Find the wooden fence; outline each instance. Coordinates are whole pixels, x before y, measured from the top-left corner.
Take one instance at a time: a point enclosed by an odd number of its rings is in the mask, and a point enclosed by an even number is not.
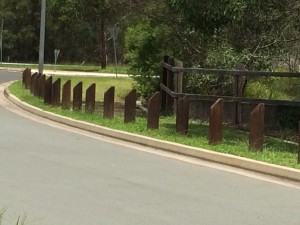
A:
[[[300,106],[300,101],[271,100],[267,99],[258,99],[242,97],[242,88],[245,77],[263,77],[267,76],[278,77],[293,77],[300,78],[300,73],[280,72],[256,71],[248,71],[244,70],[244,66],[240,64],[236,64],[236,69],[232,70],[193,68],[184,68],[182,62],[165,55],[162,65],[163,68],[160,85],[162,98],[161,103],[161,109],[165,112],[174,112],[176,116],[182,117],[182,113],[183,109],[179,109],[179,104],[177,103],[183,99],[189,100],[206,101],[214,102],[210,108],[209,113],[209,143],[212,144],[220,143],[222,139],[223,108],[224,102],[230,102],[236,105],[231,113],[234,115],[235,121],[235,125],[239,126],[241,119],[241,103],[247,103],[256,104],[256,105],[249,115],[249,144],[251,149],[260,151],[263,147],[265,111],[265,105],[296,106]],[[185,93],[182,92],[183,88],[182,86],[183,76],[191,73],[195,73],[200,75],[204,74],[219,75],[228,75],[234,77],[233,92],[233,96],[218,96],[204,95]],[[186,113],[185,118],[189,117],[189,113],[185,109]],[[298,160],[300,163],[300,155]],[[299,155],[300,153],[300,146],[299,148]]]
[[[173,71],[180,71],[175,67],[172,71],[169,64],[164,64],[164,68],[162,77],[161,90],[153,95],[148,102],[147,119],[147,129],[158,129],[159,125],[160,109],[167,111],[173,109],[175,102],[176,114],[176,132],[183,135],[187,135],[189,128],[189,99],[195,95],[177,93],[182,91],[182,75],[175,76]],[[26,69],[23,73],[22,80],[23,84],[26,89],[30,89],[32,93],[44,100],[44,103],[56,107],[61,107],[64,109],[71,109],[75,111],[82,110],[83,101],[82,97],[83,89],[83,85],[80,81],[73,89],[73,95],[71,95],[71,80],[62,85],[60,78],[53,82],[52,75],[46,79],[46,75],[36,74],[31,74],[31,69]],[[202,96],[204,98],[216,99],[214,104],[210,107],[209,144],[216,144],[222,142],[223,104],[227,97],[217,99],[216,100],[217,96]],[[262,151],[264,134],[263,130],[264,116],[264,103],[259,103],[255,109],[251,112],[250,119],[250,127],[249,140],[250,148],[257,151]],[[134,122],[136,114],[136,90],[131,90],[125,98],[124,119],[124,123]],[[111,87],[104,93],[104,102],[103,117],[112,119],[114,116],[114,96],[115,88]],[[93,84],[86,89],[85,109],[85,113],[93,113],[95,109],[96,86]],[[234,97],[231,99],[239,103],[244,98]],[[300,148],[299,146],[298,162],[300,163]],[[175,88],[176,92],[171,89]]]

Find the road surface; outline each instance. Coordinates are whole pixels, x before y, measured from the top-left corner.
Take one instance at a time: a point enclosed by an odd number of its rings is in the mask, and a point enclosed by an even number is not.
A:
[[[52,225],[184,225],[291,225],[300,224],[300,190],[296,187],[253,178],[195,163],[190,163],[172,158],[148,153],[142,146],[127,144],[108,138],[71,128],[42,119],[21,111],[5,99],[1,92],[0,100],[0,208],[6,209],[2,223],[3,225],[16,223],[18,216],[26,215],[25,224]],[[0,83],[21,76],[17,74],[0,71]]]

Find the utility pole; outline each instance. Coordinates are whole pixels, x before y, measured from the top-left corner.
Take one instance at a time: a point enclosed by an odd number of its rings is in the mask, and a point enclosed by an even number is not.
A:
[[[4,23],[4,19],[2,19],[1,22],[0,38],[0,64],[4,63],[3,62],[3,31]]]
[[[46,0],[40,0],[42,1],[41,8],[41,16],[40,31],[40,35],[39,52],[39,65],[38,69],[40,74],[43,74],[44,55],[45,37],[45,24],[46,6]]]

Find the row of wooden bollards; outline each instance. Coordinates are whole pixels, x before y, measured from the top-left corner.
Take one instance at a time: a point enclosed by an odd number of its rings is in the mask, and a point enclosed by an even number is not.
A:
[[[67,81],[63,86],[62,91],[62,101],[60,101],[61,85],[61,80],[57,79],[54,83],[51,76],[47,80],[45,75],[41,75],[36,73],[32,75],[30,69],[26,69],[23,73],[23,84],[26,89],[30,89],[31,93],[34,95],[44,99],[44,103],[56,107],[60,106],[64,109],[69,109],[72,107],[74,111],[79,111],[82,107],[82,94],[83,90],[81,81],[73,89],[73,100],[71,105],[71,81]],[[264,129],[264,104],[258,104],[252,111],[250,115],[249,132],[249,143],[251,149],[259,151],[263,149]],[[214,144],[221,143],[223,138],[222,132],[223,122],[223,107],[224,103],[223,99],[219,99],[210,107],[209,134],[209,143]],[[176,132],[183,135],[187,135],[189,128],[189,100],[186,96],[178,99],[176,109]],[[147,129],[159,129],[159,119],[161,103],[161,92],[157,92],[148,100],[147,125]],[[136,100],[137,98],[135,90],[131,90],[125,98],[124,111],[124,123],[135,122],[136,112]],[[114,118],[114,96],[115,88],[111,87],[105,92],[104,97],[103,117],[108,118]],[[94,112],[95,108],[95,101],[96,85],[92,84],[86,91],[85,112],[90,113]],[[300,153],[298,156],[298,161],[300,164]]]
[[[258,104],[252,111],[250,115],[249,134],[249,139],[250,149],[260,151],[263,149],[264,131],[264,104]],[[210,108],[209,131],[209,145],[218,144],[222,142],[223,136],[223,112],[224,100],[220,97]],[[189,128],[189,100],[186,96],[178,99],[177,103],[176,112],[176,132],[183,135],[187,135]],[[161,99],[159,91],[149,100],[149,109],[154,106],[158,105]],[[158,121],[156,121],[157,128],[158,128]],[[160,116],[155,116],[156,120]]]
[[[69,80],[63,85],[61,91],[61,79],[59,78],[53,82],[53,76],[48,77],[37,73],[32,74],[30,69],[25,69],[22,78],[22,82],[25,89],[29,89],[32,94],[43,99],[45,104],[50,105],[53,107],[61,107],[64,109],[73,109],[73,111],[81,111],[83,104],[82,94],[83,92],[83,83],[79,82],[73,89],[73,97],[71,101],[71,81]],[[159,116],[160,110],[160,93],[155,93],[149,102],[147,116],[147,129],[158,129]],[[136,103],[137,97],[136,90],[132,89],[125,97],[124,110],[124,123],[134,122],[136,119]],[[111,86],[104,94],[103,111],[103,117],[112,119],[114,117],[115,93],[115,87]],[[85,110],[86,113],[93,113],[95,110],[96,86],[97,85],[93,84],[86,89]]]
[[[258,104],[252,111],[250,115],[249,132],[249,140],[250,148],[254,150],[260,151],[263,149],[264,129],[264,104]],[[222,133],[223,127],[223,113],[224,99],[220,98],[210,107],[209,124],[209,144],[218,144],[222,142],[223,137]],[[176,113],[176,129],[177,133],[186,135],[188,133],[189,117],[189,101],[187,97],[183,97],[178,99],[178,103]]]
[[[260,151],[263,149],[264,131],[264,104],[260,103],[252,110],[250,114],[249,131],[249,141],[250,149]],[[223,112],[224,100],[220,98],[210,107],[210,111],[209,132],[209,143],[212,144],[221,143],[223,138],[222,135],[223,116]]]

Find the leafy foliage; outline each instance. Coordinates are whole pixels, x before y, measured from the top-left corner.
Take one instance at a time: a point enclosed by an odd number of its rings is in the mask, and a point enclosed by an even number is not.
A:
[[[131,69],[132,78],[136,81],[136,87],[138,92],[143,99],[147,100],[159,87],[159,78],[161,71],[160,62],[165,53],[163,50],[168,44],[168,28],[163,25],[157,25],[153,23],[149,20],[143,20],[135,26],[129,28],[126,33],[126,37],[125,41],[127,52],[126,56],[129,62]]]

